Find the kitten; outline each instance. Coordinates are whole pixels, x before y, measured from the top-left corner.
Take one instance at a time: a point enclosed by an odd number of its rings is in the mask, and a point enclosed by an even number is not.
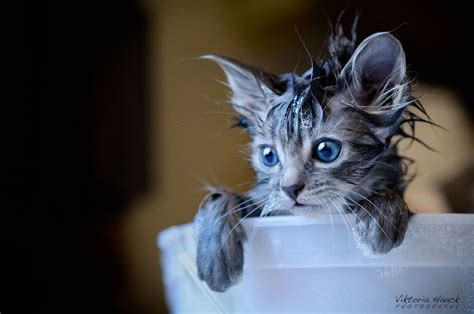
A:
[[[408,110],[414,107],[426,116],[423,106],[410,94],[410,82],[407,77],[405,55],[401,43],[390,33],[374,33],[355,47],[355,22],[351,38],[345,37],[340,26],[329,38],[329,58],[312,62],[312,67],[300,76],[294,73],[288,73],[278,76],[220,55],[209,55],[202,57],[216,62],[224,71],[232,93],[231,102],[233,108],[240,116],[238,124],[252,135],[251,158],[257,181],[253,189],[242,195],[223,188],[213,187],[202,203],[194,221],[197,238],[197,265],[199,278],[205,281],[213,291],[223,291],[237,282],[242,272],[244,258],[243,246],[246,236],[240,222],[242,218],[267,214],[283,209],[295,215],[310,215],[328,210],[356,214],[355,235],[363,252],[374,255],[386,253],[402,243],[411,214],[402,196],[407,183],[407,167],[410,161],[398,154],[397,147],[400,140],[407,137],[414,140],[414,124],[418,121],[431,123],[427,115],[425,119]],[[408,134],[402,128],[406,123],[413,132]]]

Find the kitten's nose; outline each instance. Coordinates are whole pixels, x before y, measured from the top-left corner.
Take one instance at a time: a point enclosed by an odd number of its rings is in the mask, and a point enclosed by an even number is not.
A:
[[[303,189],[306,186],[303,184],[296,184],[294,185],[286,186],[282,186],[281,189],[283,191],[292,199],[296,202],[298,195]]]

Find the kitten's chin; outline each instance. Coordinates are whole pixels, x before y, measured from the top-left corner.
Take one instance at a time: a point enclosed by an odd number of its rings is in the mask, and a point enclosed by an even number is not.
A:
[[[322,214],[335,214],[339,213],[338,209],[332,207],[315,204],[316,205],[310,205],[294,204],[289,211],[293,214],[296,215],[310,217],[316,217],[321,215]]]
[[[317,205],[296,205],[295,203],[289,211],[293,214],[295,215],[309,217],[317,217],[326,212],[321,206]]]

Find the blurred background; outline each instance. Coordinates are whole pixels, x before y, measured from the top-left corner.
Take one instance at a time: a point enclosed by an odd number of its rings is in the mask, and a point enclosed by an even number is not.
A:
[[[40,180],[31,193],[32,203],[25,201],[24,191],[12,192],[6,200],[7,217],[20,225],[7,223],[3,230],[15,248],[15,279],[9,290],[18,295],[32,294],[14,307],[31,306],[33,313],[167,313],[155,237],[164,227],[191,222],[203,195],[203,180],[243,191],[251,185],[254,175],[239,149],[249,138],[237,130],[229,129],[230,110],[226,104],[227,89],[216,80],[225,78],[215,64],[192,59],[208,52],[224,54],[278,73],[296,70],[301,73],[310,66],[296,29],[314,56],[324,56],[329,26],[343,9],[348,9],[342,20],[348,30],[356,11],[362,12],[358,30],[359,41],[374,32],[395,30],[406,50],[410,70],[418,80],[416,91],[432,118],[448,131],[420,125],[416,134],[440,153],[433,153],[416,143],[404,152],[418,161],[414,169],[420,174],[406,193],[407,201],[415,212],[462,212],[474,209],[473,160],[473,111],[472,74],[466,69],[472,55],[466,41],[471,37],[467,4],[446,2],[437,5],[429,1],[350,1],[308,0],[251,1],[131,0],[79,1],[49,1],[41,4],[39,10],[27,14],[41,16],[41,22],[33,26],[44,36],[44,49],[35,56],[39,72],[30,83],[38,89],[39,111],[29,118],[40,126],[39,158]],[[15,168],[7,173],[7,179],[15,185],[23,180],[32,157],[24,149],[15,160]],[[18,145],[34,131],[30,127],[13,133],[11,145]],[[34,284],[29,288],[23,283],[32,279]]]

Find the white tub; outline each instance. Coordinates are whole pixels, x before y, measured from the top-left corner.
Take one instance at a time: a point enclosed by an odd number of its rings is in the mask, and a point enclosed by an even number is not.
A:
[[[241,282],[224,293],[213,292],[197,278],[195,262],[195,244],[191,225],[176,226],[163,231],[158,238],[158,245],[161,250],[161,261],[168,305],[172,313],[200,312],[205,313],[267,312],[358,313],[474,313],[474,215],[448,214],[419,214],[411,219],[405,240],[400,247],[381,257],[375,258],[365,258],[355,246],[350,229],[355,221],[352,215],[330,217],[325,215],[312,219],[290,216],[245,219],[244,225],[250,240],[246,242],[244,271]]]

